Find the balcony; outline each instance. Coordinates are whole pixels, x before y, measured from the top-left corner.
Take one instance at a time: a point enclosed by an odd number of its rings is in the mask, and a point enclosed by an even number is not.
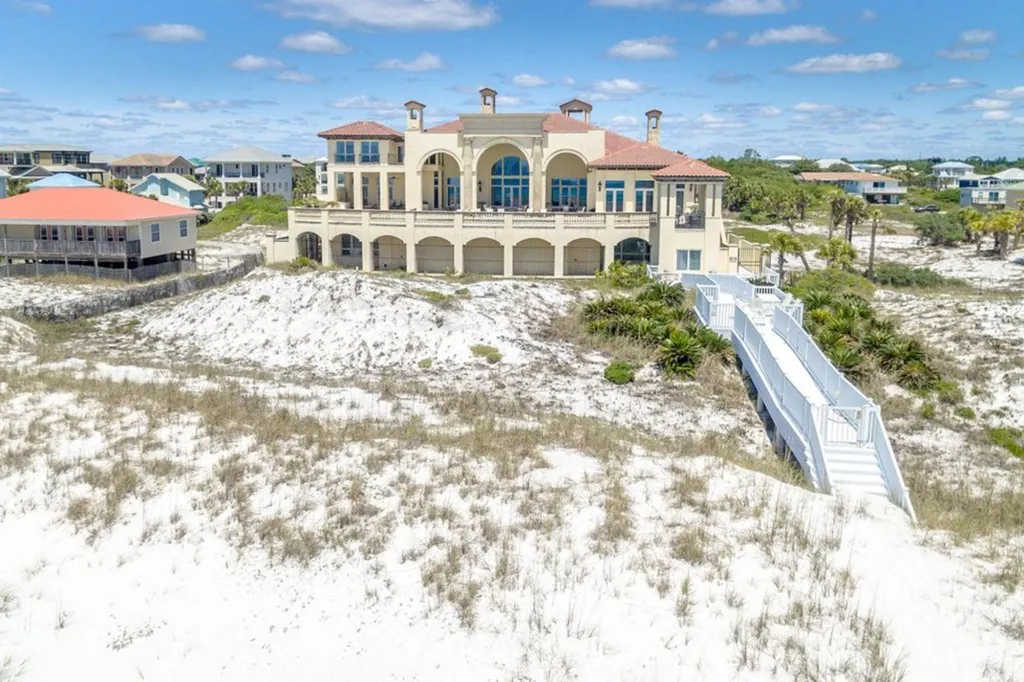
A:
[[[675,229],[682,229],[703,230],[705,227],[705,216],[704,212],[693,212],[676,215]]]
[[[81,241],[18,239],[0,239],[0,254],[11,257],[30,258],[98,257],[102,258],[121,257],[138,257],[141,253],[141,244],[140,240],[120,241]]]
[[[507,230],[564,230],[576,233],[584,231],[613,231],[634,230],[639,234],[657,226],[658,216],[652,213],[584,213],[505,211],[477,211],[425,210],[421,211],[333,208],[291,208],[289,212],[291,226],[325,226],[332,228],[352,227],[400,229],[409,228],[450,228]]]
[[[342,164],[356,164],[358,159],[358,165],[400,165],[404,164],[404,156],[396,153],[389,153],[387,154],[369,154],[365,155],[349,154],[335,154],[333,158],[335,163]]]

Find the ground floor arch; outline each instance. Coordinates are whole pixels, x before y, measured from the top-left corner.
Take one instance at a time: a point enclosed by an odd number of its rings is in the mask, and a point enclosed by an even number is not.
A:
[[[464,272],[468,274],[495,275],[504,275],[504,248],[498,241],[487,238],[476,238],[467,242],[463,247],[463,262]]]
[[[651,246],[649,242],[641,238],[632,238],[619,241],[614,248],[614,261],[618,262],[637,263],[650,263]]]
[[[425,273],[442,274],[448,271],[454,271],[455,266],[454,257],[454,247],[452,243],[440,237],[427,237],[418,242],[415,247],[416,267],[417,272]]]
[[[564,276],[590,276],[603,269],[604,247],[596,239],[582,238],[569,242],[564,248],[564,258],[563,262]]]
[[[405,242],[397,237],[389,236],[381,236],[372,242],[374,270],[399,270],[403,271],[407,269],[407,250]]]
[[[338,235],[330,240],[330,249],[333,262],[334,265],[345,268],[361,268],[363,247],[362,241],[357,237],[351,234],[346,234]]]
[[[311,232],[305,232],[298,235],[296,242],[296,255],[302,258],[306,258],[317,262],[323,264],[322,239],[318,234]]]
[[[513,247],[513,275],[544,276],[555,276],[555,247],[544,239],[530,238],[520,242]]]

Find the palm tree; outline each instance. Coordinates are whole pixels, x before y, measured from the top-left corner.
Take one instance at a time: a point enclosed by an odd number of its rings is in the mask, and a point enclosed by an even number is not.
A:
[[[821,247],[817,253],[818,257],[826,261],[827,267],[838,267],[844,269],[848,269],[857,257],[857,253],[853,246],[841,238],[832,238]]]
[[[973,209],[968,209],[972,212],[967,215],[968,228],[974,240],[976,247],[976,253],[980,253],[983,238],[987,231],[987,222],[985,216]]]
[[[216,177],[209,175],[205,178],[204,185],[204,195],[208,202],[211,197],[220,196],[223,194],[223,187],[220,181]]]
[[[229,195],[238,198],[242,197],[248,189],[248,183],[243,181],[238,181],[227,184],[227,191]]]
[[[847,202],[848,196],[840,191],[833,191],[829,196],[827,200],[830,208],[830,214],[828,238],[833,239],[835,228],[843,221]]]
[[[113,178],[110,182],[110,188],[116,191],[123,192],[128,191],[128,186],[127,182],[123,179],[119,178]]]
[[[1012,248],[1014,250],[1019,249],[1021,241],[1024,236],[1024,200],[1022,200],[1018,202],[1018,209],[1015,213],[1016,223],[1015,229],[1013,233],[1014,237]]]
[[[788,249],[788,253],[799,256],[805,268],[809,272],[810,268],[801,242],[795,229],[795,221],[800,210],[800,199],[799,188],[797,192],[790,193],[786,192],[780,192],[773,197],[773,210],[778,218],[786,224],[792,237],[791,244],[795,242],[799,246],[799,250]],[[780,278],[783,274],[779,272]]]
[[[805,220],[806,210],[814,201],[814,193],[807,187],[803,185],[797,187],[794,193],[794,204],[799,216],[799,220]]]
[[[29,182],[27,179],[19,178],[9,179],[7,186],[7,196],[14,196],[28,191],[28,187]]]
[[[958,222],[965,232],[967,236],[967,241],[975,241],[975,237],[974,230],[977,225],[977,219],[980,215],[977,210],[971,207],[959,208],[955,215]]]
[[[870,238],[869,257],[867,271],[867,278],[874,281],[874,274],[873,270],[875,254],[876,236],[879,225],[883,219],[884,215],[879,207],[874,207],[870,209],[869,216],[872,222],[871,234]]]
[[[864,199],[854,196],[849,196],[845,204],[842,216],[846,224],[845,237],[848,243],[852,244],[853,230],[855,225],[858,224],[868,217],[869,213],[869,208],[867,203]]]
[[[1010,236],[1017,228],[1017,219],[1013,212],[1004,210],[989,214],[986,221],[989,231],[995,236],[995,246],[1001,259],[1007,259],[1009,250]]]
[[[770,236],[766,250],[769,255],[774,254],[778,256],[778,272],[780,285],[784,279],[785,255],[790,254],[800,256],[808,273],[811,270],[805,256],[803,243],[794,235],[776,230],[772,230]]]

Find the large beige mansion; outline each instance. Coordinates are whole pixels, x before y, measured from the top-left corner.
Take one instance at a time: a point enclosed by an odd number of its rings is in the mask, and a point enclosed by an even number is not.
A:
[[[376,270],[403,269],[412,272],[458,272],[499,275],[589,276],[616,260],[649,262],[664,271],[736,271],[741,260],[758,259],[753,253],[741,256],[739,242],[727,240],[722,218],[723,185],[728,175],[702,162],[659,146],[661,111],[647,111],[647,140],[642,142],[590,124],[591,105],[576,99],[562,105],[560,113],[497,113],[495,90],[481,89],[481,113],[459,115],[458,119],[429,128],[423,126],[425,104],[408,101],[404,134],[374,121],[353,122],[318,134],[327,141],[327,157],[318,166],[318,197],[327,207],[290,209],[288,237],[267,238],[267,260],[281,262],[303,256],[330,265]]]

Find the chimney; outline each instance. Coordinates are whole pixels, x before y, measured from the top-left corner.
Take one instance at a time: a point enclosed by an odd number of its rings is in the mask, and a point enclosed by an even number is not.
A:
[[[660,146],[660,132],[659,128],[662,111],[653,109],[646,112],[647,126],[646,141],[648,145]]]
[[[485,87],[479,91],[481,98],[481,113],[488,114],[494,114],[496,110],[496,100],[497,92],[490,88]]]
[[[405,107],[407,110],[407,116],[406,127],[407,131],[418,131],[423,130],[423,113],[425,105],[415,100],[411,100],[405,103]]]

